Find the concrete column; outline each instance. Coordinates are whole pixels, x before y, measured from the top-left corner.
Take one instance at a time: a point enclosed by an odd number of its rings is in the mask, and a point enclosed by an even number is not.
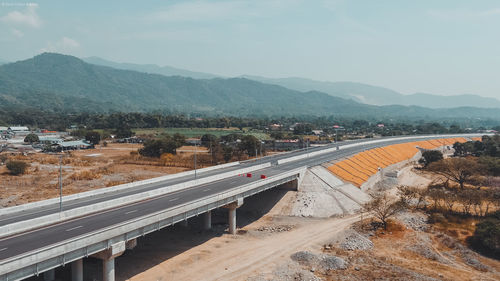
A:
[[[203,228],[206,230],[210,230],[211,228],[211,211],[207,211],[209,212],[204,213],[203,224]]]
[[[239,198],[238,200],[229,204],[223,207],[229,209],[229,233],[232,234],[236,234],[236,209],[242,205],[243,203],[243,198]]]
[[[115,258],[111,258],[109,259],[101,261],[103,262],[103,281],[115,281]]]
[[[83,281],[83,259],[79,259],[73,262],[72,261],[71,267],[72,281]]]
[[[56,270],[53,269],[49,270],[45,272],[43,272],[43,277],[44,281],[54,281],[55,279],[55,271]]]
[[[115,281],[115,258],[121,255],[126,249],[126,245],[125,240],[112,245],[106,250],[92,255],[93,257],[101,259],[103,262],[103,281]]]
[[[229,208],[229,233],[232,234],[236,234],[236,207],[232,207],[234,208]]]

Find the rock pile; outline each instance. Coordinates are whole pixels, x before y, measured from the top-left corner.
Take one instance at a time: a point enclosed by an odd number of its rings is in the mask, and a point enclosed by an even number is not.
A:
[[[424,231],[428,230],[429,226],[427,222],[428,222],[428,216],[422,213],[418,212],[419,213],[413,212],[406,212],[408,211],[398,214],[397,219],[401,221],[407,228],[410,228],[417,231]]]
[[[277,226],[263,226],[258,228],[257,231],[266,232],[273,232],[271,233],[278,232],[285,232],[289,231],[293,229],[293,226],[289,225],[279,225]]]
[[[373,243],[366,237],[358,233],[358,232],[353,231],[348,234],[345,237],[339,246],[343,249],[352,251],[353,250],[368,250],[373,248]]]
[[[291,255],[291,259],[303,266],[310,268],[311,271],[315,271],[318,270],[322,272],[327,272],[331,270],[342,270],[347,268],[347,262],[343,259],[339,257],[328,255],[317,255],[313,253],[306,251],[301,251],[295,253]]]

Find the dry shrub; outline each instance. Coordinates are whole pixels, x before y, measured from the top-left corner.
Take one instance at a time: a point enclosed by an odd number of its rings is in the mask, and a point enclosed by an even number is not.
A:
[[[95,171],[89,170],[84,170],[86,171],[76,172],[69,176],[70,179],[75,180],[91,180],[100,178],[103,175]]]
[[[398,222],[394,220],[390,219],[389,219],[387,223],[387,231],[394,232],[398,232],[405,231],[405,226]]]
[[[100,167],[99,168],[92,170],[96,173],[107,175],[108,175],[112,173],[113,173],[111,165],[106,166]]]
[[[106,186],[107,187],[115,186],[118,185],[126,183],[125,181],[111,181],[107,183]]]
[[[59,163],[59,159],[55,157],[51,156],[46,156],[48,157],[41,157],[38,162],[41,164],[50,164],[54,165]]]

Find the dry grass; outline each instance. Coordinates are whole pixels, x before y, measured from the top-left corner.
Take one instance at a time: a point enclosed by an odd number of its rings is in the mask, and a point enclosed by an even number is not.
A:
[[[110,144],[106,147],[88,150],[74,151],[65,155],[63,159],[63,194],[67,195],[86,191],[160,176],[184,171],[192,167],[189,161],[191,155],[177,155],[178,160],[167,163],[162,162],[158,159],[143,158],[137,154],[137,150],[142,145],[132,144]],[[4,166],[0,166],[0,206],[9,206],[57,197],[59,190],[59,155],[54,155],[38,153],[25,156],[21,155],[8,155],[9,159],[21,160],[30,163],[30,167],[25,175],[13,176],[9,174]]]
[[[325,280],[428,280],[427,278],[434,278],[440,280],[500,280],[500,272],[496,271],[500,268],[500,261],[482,257],[462,246],[454,246],[448,241],[454,238],[446,238],[452,236],[461,241],[471,233],[471,221],[464,221],[464,223],[455,222],[443,228],[439,227],[432,228],[429,232],[416,231],[406,228],[396,221],[392,221],[386,231],[378,229],[371,238],[375,249],[367,251],[346,251],[335,247],[324,251],[343,258],[349,261],[350,265],[347,270],[331,271],[328,275],[322,276]],[[481,268],[470,262],[475,260],[487,269]],[[351,278],[346,279],[346,275]]]

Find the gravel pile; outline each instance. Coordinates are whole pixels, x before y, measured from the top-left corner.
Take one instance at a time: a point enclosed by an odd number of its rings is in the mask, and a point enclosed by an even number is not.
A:
[[[277,281],[303,281],[301,280],[308,281],[320,281],[321,279],[317,277],[310,271],[305,270],[301,268],[295,263],[289,263],[284,265],[279,266],[276,270],[273,271],[273,278],[270,280]]]
[[[436,261],[447,264],[449,262],[441,256],[429,246],[424,244],[415,244],[405,248],[408,250],[415,253],[420,255],[428,259]]]
[[[280,225],[276,226],[263,226],[258,228],[257,231],[266,232],[285,232],[289,231],[293,229],[293,226],[289,225]]]
[[[319,264],[320,268],[321,268],[326,271],[332,270],[345,269],[347,268],[347,264],[344,259],[334,256],[326,256],[321,259],[321,260]]]
[[[341,269],[342,270],[347,268],[347,262],[343,259],[339,257],[328,255],[317,255],[313,253],[306,251],[301,251],[295,253],[291,255],[291,259],[303,266],[310,268],[311,271],[315,271],[317,270],[321,272],[327,272],[333,270],[337,270]]]
[[[291,259],[297,262],[301,265],[306,266],[316,266],[319,262],[320,260],[318,256],[313,253],[306,251],[300,251],[291,255]]]
[[[343,249],[352,251],[355,250],[368,250],[373,248],[373,244],[369,239],[355,231],[351,231],[348,235],[347,234],[339,246]]]
[[[428,220],[428,216],[422,213],[418,212],[409,212],[405,211],[398,214],[397,219],[401,221],[407,228],[410,228],[417,231],[424,231],[428,230],[429,226],[427,222]]]

